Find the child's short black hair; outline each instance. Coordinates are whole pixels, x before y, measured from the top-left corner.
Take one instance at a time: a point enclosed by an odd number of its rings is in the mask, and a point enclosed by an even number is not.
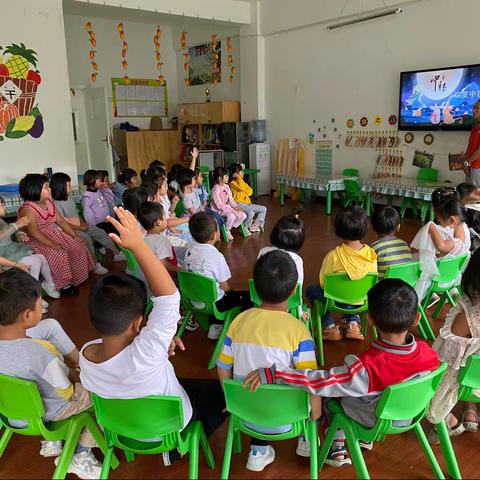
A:
[[[469,183],[462,183],[457,186],[457,191],[460,199],[462,199],[466,197],[476,190],[478,188],[474,185]]]
[[[137,212],[137,218],[139,222],[146,231],[150,231],[154,227],[157,220],[162,220],[164,217],[164,211],[162,205],[157,202],[153,202],[147,201],[140,205]]]
[[[49,183],[48,178],[43,175],[39,174],[28,174],[23,178],[22,178],[19,184],[19,192],[24,201],[32,201],[36,202],[40,200],[42,190],[45,183]]]
[[[382,236],[394,234],[400,224],[400,216],[396,209],[390,206],[384,206],[374,210],[370,219],[373,230],[379,235]]]
[[[162,168],[164,171],[166,168],[166,164],[158,160],[154,160],[149,164],[149,168],[156,167]]]
[[[27,273],[16,268],[12,268],[0,274],[0,325],[5,326],[14,324],[22,313],[27,310],[34,310],[36,300],[41,296],[41,289],[40,282]]]
[[[294,291],[298,282],[298,272],[295,263],[288,253],[278,250],[274,250],[258,258],[254,267],[254,280],[255,288],[259,296],[263,303],[274,304],[278,304],[286,301]]]
[[[434,208],[435,208],[443,203],[447,200],[454,198],[458,198],[459,196],[457,189],[453,187],[442,187],[437,189],[432,192],[432,204]]]
[[[218,229],[218,224],[213,216],[205,212],[198,212],[190,217],[189,222],[189,228],[191,235],[195,241],[201,244],[205,244],[210,240],[212,236]]]
[[[139,188],[143,188],[146,190],[147,194],[147,199],[155,199],[156,196],[160,187],[157,183],[151,182],[147,182],[149,183],[142,183],[141,187]]]
[[[178,183],[177,176],[185,167],[181,164],[177,163],[173,164],[167,176],[168,185],[169,184],[173,181],[177,181]]]
[[[93,325],[101,334],[107,336],[122,334],[135,319],[144,314],[147,302],[147,293],[145,285],[142,281],[128,274],[110,274],[100,278],[89,293],[88,306],[91,321]]]
[[[218,183],[218,179],[219,179],[228,174],[228,172],[225,168],[221,167],[217,167],[213,170],[212,177],[213,175],[213,180],[215,184]]]
[[[384,279],[371,288],[368,293],[368,310],[374,324],[381,331],[387,333],[400,333],[409,330],[415,321],[417,316],[418,306],[418,298],[415,289],[401,279],[395,279]]]
[[[145,172],[146,175],[158,175],[160,174],[165,176],[166,178],[167,174],[166,169],[162,167],[156,166],[150,166]]]
[[[97,170],[90,169],[85,172],[83,177],[83,181],[84,185],[88,188],[94,188],[97,179],[101,179],[101,172]]]
[[[58,173],[53,174],[50,180],[51,195],[53,199],[59,201],[64,201],[68,199],[67,184],[68,182],[72,182],[70,176],[66,174],[61,172],[56,172]]]
[[[106,178],[109,178],[110,174],[107,170],[99,170],[100,176],[101,181],[104,182]]]
[[[461,284],[463,293],[468,296],[475,305],[480,297],[480,249],[476,249],[473,253],[463,274]]]
[[[437,217],[445,220],[452,216],[458,216],[462,222],[465,221],[466,215],[466,210],[463,204],[456,198],[451,198],[438,205],[435,208],[435,213]]]
[[[243,168],[241,164],[239,163],[234,163],[229,166],[229,180],[232,181],[234,177],[233,178],[234,174],[237,174],[243,170]]]
[[[270,239],[271,244],[276,247],[287,251],[296,252],[300,251],[304,243],[306,234],[304,222],[299,217],[299,212],[296,208],[291,215],[281,217],[276,224],[271,232]]]
[[[123,205],[125,209],[129,211],[136,216],[140,205],[147,201],[148,197],[148,192],[146,188],[142,187],[137,187],[137,188],[126,190],[123,195]]]
[[[180,188],[183,192],[184,187],[191,184],[196,175],[194,171],[186,168],[184,168],[177,174],[176,178]]]
[[[134,169],[130,168],[126,168],[121,171],[117,178],[118,182],[124,185],[125,185],[129,182],[131,182],[133,178],[137,176],[137,172]]]
[[[355,206],[343,208],[336,215],[334,223],[334,229],[336,236],[344,240],[354,241],[363,239],[367,235],[369,227],[369,220],[368,216],[364,210]]]

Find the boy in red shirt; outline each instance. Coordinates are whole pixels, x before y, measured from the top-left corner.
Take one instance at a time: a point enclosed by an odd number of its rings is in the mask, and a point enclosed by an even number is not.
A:
[[[385,279],[374,286],[368,293],[369,309],[367,316],[369,323],[377,327],[378,337],[365,352],[358,355],[347,354],[343,365],[326,370],[296,370],[278,365],[249,372],[243,384],[254,390],[261,384],[286,384],[304,389],[312,394],[330,398],[338,398],[347,416],[367,427],[373,427],[376,421],[375,409],[383,390],[389,386],[435,370],[439,364],[437,353],[425,342],[415,340],[409,329],[418,324],[420,317],[418,310],[418,298],[414,289],[402,280],[396,279]],[[344,433],[338,429],[326,462],[333,466],[342,466],[351,463],[345,444]],[[395,422],[396,426],[409,425],[408,420]],[[360,443],[362,447],[372,449],[371,444]]]

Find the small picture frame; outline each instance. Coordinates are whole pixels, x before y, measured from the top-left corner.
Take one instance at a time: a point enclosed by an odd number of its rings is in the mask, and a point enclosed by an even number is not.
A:
[[[407,144],[411,144],[413,142],[414,138],[414,137],[413,133],[409,132],[405,134],[404,139]]]
[[[434,141],[434,136],[431,134],[426,134],[423,140],[426,145],[432,145]]]

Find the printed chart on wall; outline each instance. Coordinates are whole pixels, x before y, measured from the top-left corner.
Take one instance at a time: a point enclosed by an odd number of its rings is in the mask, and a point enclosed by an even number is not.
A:
[[[124,78],[112,78],[112,100],[114,113],[114,117],[137,117],[168,116],[168,100],[166,84],[154,79],[142,79],[130,78],[127,85]]]

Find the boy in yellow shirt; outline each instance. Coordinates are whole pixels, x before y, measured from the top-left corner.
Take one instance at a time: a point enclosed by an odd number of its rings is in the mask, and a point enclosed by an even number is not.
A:
[[[343,209],[335,216],[334,229],[336,236],[343,240],[342,244],[329,252],[324,259],[320,270],[319,279],[320,285],[312,285],[307,288],[306,295],[311,304],[317,299],[323,299],[323,289],[326,274],[344,272],[354,281],[362,278],[369,273],[377,273],[377,255],[373,249],[360,241],[368,234],[369,224],[369,219],[364,210],[358,207],[348,207]],[[336,326],[330,312],[326,312],[322,317],[322,332],[324,340],[335,341],[341,340],[343,336],[338,326]],[[344,338],[358,340],[364,340],[359,323],[359,316],[354,314],[344,316],[348,325]],[[350,305],[337,304],[345,309]]]
[[[245,222],[245,226],[252,232],[259,232],[264,226],[267,209],[263,205],[252,204],[250,197],[253,193],[252,189],[244,180],[244,175],[243,168],[239,163],[235,163],[229,166],[230,176],[229,186],[233,197],[238,206],[247,216]]]

